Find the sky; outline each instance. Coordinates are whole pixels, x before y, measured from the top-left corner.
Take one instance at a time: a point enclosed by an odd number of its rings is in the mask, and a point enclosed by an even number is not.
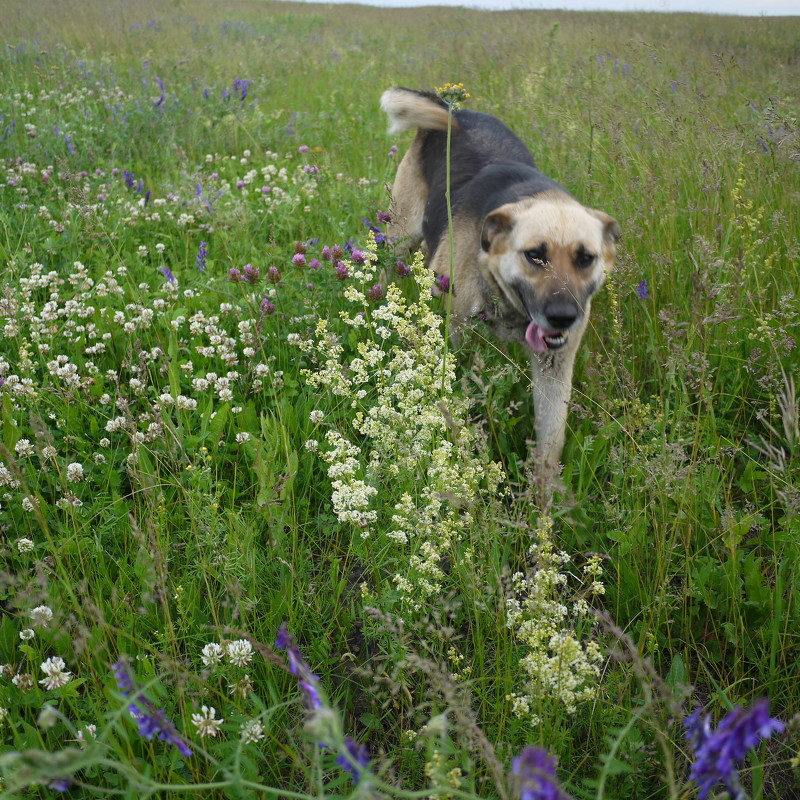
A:
[[[327,2],[360,2],[370,5],[390,7],[407,7],[427,5],[456,5],[494,10],[505,9],[555,9],[578,10],[636,11],[673,12],[692,12],[754,16],[800,16],[800,0],[323,0]]]

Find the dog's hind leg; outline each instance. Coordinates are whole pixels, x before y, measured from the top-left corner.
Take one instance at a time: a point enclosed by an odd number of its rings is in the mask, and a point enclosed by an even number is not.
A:
[[[421,157],[422,137],[418,134],[399,165],[393,187],[390,210],[391,220],[387,227],[387,236],[394,245],[396,253],[400,256],[405,256],[419,245],[423,238],[423,219],[428,196],[428,188],[422,172]]]

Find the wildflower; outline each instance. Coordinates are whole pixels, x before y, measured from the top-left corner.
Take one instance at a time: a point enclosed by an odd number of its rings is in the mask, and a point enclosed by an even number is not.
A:
[[[31,539],[24,537],[16,540],[16,545],[18,553],[22,554],[30,552],[34,549],[35,545]]]
[[[243,279],[242,273],[236,268],[232,268],[229,270],[228,281],[238,283],[242,281]]]
[[[246,666],[252,659],[254,654],[252,646],[246,639],[240,639],[226,644],[226,654],[231,663],[237,666]]]
[[[163,83],[159,76],[155,78],[155,79],[160,91],[160,96],[157,100],[153,102],[153,107],[156,108],[160,107],[163,103],[165,99],[165,93]]]
[[[224,719],[217,719],[215,707],[201,706],[201,713],[196,713],[192,714],[192,722],[195,726],[198,734],[200,738],[209,737],[216,737],[220,730]]]
[[[647,282],[644,278],[640,283],[636,285],[635,290],[638,297],[641,301],[647,300],[649,296],[648,291]]]
[[[361,265],[365,263],[367,259],[368,255],[360,250],[353,248],[351,252],[351,258],[354,263]]]
[[[243,102],[247,95],[247,89],[252,83],[249,79],[234,79],[233,85],[234,95],[238,97],[239,100]]]
[[[406,263],[401,260],[397,260],[395,267],[395,272],[400,278],[407,277],[411,274],[411,269]]]
[[[206,241],[201,241],[198,250],[196,261],[196,269],[203,273],[206,269],[206,263],[208,254]]]
[[[219,643],[207,643],[202,649],[201,654],[202,663],[206,666],[214,666],[220,663],[224,654],[224,649]]]
[[[270,315],[275,313],[276,308],[275,304],[270,301],[270,299],[265,297],[262,301],[261,306],[261,315]]]
[[[160,267],[160,271],[166,278],[168,282],[172,285],[177,285],[177,281],[169,268],[165,266]]]
[[[247,442],[250,438],[249,432],[240,432],[236,434],[236,442],[240,444]]]
[[[349,278],[349,272],[348,267],[346,263],[342,261],[337,261],[335,268],[335,276],[337,280],[345,280]]]
[[[435,282],[435,284],[441,293],[448,293],[450,289],[450,279],[448,275],[437,275]]]
[[[292,263],[294,266],[301,267],[306,266],[306,260],[305,256],[301,253],[296,253],[292,259]]]
[[[285,623],[280,626],[275,646],[286,652],[289,663],[289,670],[298,680],[298,684],[304,695],[304,701],[308,709],[318,709],[322,707],[322,701],[318,692],[319,677],[312,673],[310,667],[304,659],[292,635],[288,633],[287,627]]]
[[[382,224],[390,223],[392,219],[391,214],[386,212],[378,211],[377,214],[377,221]]]
[[[53,611],[47,605],[42,605],[35,608],[29,613],[32,621],[32,625],[36,627],[45,627],[53,620]]]
[[[74,462],[67,465],[66,472],[68,482],[81,482],[84,478],[84,471],[82,465],[76,462]]]
[[[512,766],[512,775],[517,782],[519,788],[520,800],[569,800],[568,796],[559,788],[555,773],[555,759],[543,749],[529,746],[523,749],[520,755],[514,759]]]
[[[278,283],[281,279],[281,275],[279,270],[275,266],[271,266],[267,272],[267,280],[273,283]]]
[[[344,255],[344,249],[340,245],[336,244],[331,248],[331,255],[334,260],[341,259]]]
[[[375,284],[368,290],[367,295],[370,302],[377,303],[381,301],[384,298],[385,294],[383,287],[379,284]]]
[[[11,680],[14,685],[21,691],[29,691],[35,688],[35,678],[29,673],[20,673],[13,676]]]
[[[321,258],[326,261],[332,261],[332,253],[330,248],[326,244],[323,248],[321,252]]]
[[[301,153],[305,153],[309,152],[310,148],[306,145],[302,145],[298,147],[298,152]]]
[[[22,641],[28,641],[34,638],[35,634],[34,630],[30,628],[27,628],[20,631],[19,636]]]
[[[249,264],[244,266],[242,273],[245,280],[249,283],[253,284],[257,283],[259,279],[260,273],[259,269]]]
[[[349,736],[346,736],[344,742],[346,753],[342,752],[336,759],[336,763],[350,774],[355,784],[357,785],[361,776],[361,772],[365,769],[370,760],[367,748],[361,743]]]
[[[434,92],[449,105],[455,109],[459,108],[461,102],[470,98],[471,95],[464,89],[463,83],[453,84],[448,82],[442,87],[437,87]]]
[[[37,718],[37,723],[41,729],[46,730],[50,729],[56,725],[60,716],[56,708],[49,704],[43,706]]]
[[[309,417],[310,421],[315,424],[320,424],[324,419],[324,412],[315,409],[310,412]]]
[[[741,797],[737,765],[759,741],[784,730],[783,722],[769,717],[769,698],[760,698],[747,711],[738,705],[720,722],[716,730],[712,730],[709,718],[700,707],[684,721],[685,735],[696,757],[689,776],[699,787],[699,800],[704,800],[715,786],[722,782],[732,797]]]
[[[28,439],[19,439],[14,446],[16,453],[21,457],[27,457],[32,456],[35,451],[33,446]]]
[[[263,725],[258,719],[254,719],[248,721],[242,725],[240,736],[241,741],[246,744],[256,743],[264,739],[265,735],[265,730]]]
[[[41,664],[40,668],[47,676],[39,681],[47,690],[51,690],[63,687],[70,680],[71,672],[63,670],[66,665],[63,659],[59,657],[51,657]]]
[[[135,687],[134,678],[126,663],[121,659],[113,664],[111,668],[114,674],[118,689],[125,697],[129,698],[128,710],[137,723],[140,735],[147,740],[157,739],[175,746],[184,757],[191,757],[192,752],[178,733],[173,724],[168,718],[165,711],[157,709],[144,695],[134,693]]]
[[[294,246],[295,254],[306,254],[308,249],[308,244],[300,241],[295,241]]]
[[[247,697],[249,693],[253,691],[253,685],[248,673],[243,678],[237,682],[228,684],[229,693],[234,696],[237,696],[243,699]]]

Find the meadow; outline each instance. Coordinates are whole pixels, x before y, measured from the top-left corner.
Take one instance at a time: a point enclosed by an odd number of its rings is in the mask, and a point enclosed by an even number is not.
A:
[[[800,419],[796,341],[800,324],[800,19],[341,6],[280,2],[5,0],[0,18],[0,604],[0,796],[279,798],[586,798],[800,797]],[[578,361],[562,473],[554,484],[541,481],[532,460],[533,419],[527,356],[475,327],[455,346],[447,340],[444,308],[419,257],[398,261],[384,235],[391,181],[411,135],[389,136],[377,101],[391,85],[430,89],[463,81],[470,108],[498,115],[529,144],[541,168],[586,203],[614,215],[623,230],[615,271],[597,298]],[[736,786],[703,768],[699,746],[722,718],[741,722],[750,707],[759,735],[744,736]]]

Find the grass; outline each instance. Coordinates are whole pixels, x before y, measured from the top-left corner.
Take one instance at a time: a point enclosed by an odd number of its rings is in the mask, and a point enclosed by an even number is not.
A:
[[[282,796],[509,797],[508,768],[524,746],[537,743],[558,757],[558,776],[574,798],[694,797],[680,719],[701,702],[716,716],[765,694],[785,722],[800,708],[798,575],[800,442],[797,396],[800,23],[796,18],[375,8],[284,3],[11,3],[3,11],[0,63],[0,355],[2,436],[0,686],[3,793],[48,797],[64,778],[78,796]],[[529,456],[533,427],[526,356],[474,332],[445,360],[441,307],[420,269],[386,287],[397,261],[386,247],[375,246],[376,267],[352,254],[326,260],[324,246],[370,247],[364,218],[375,224],[407,139],[388,139],[377,99],[391,85],[429,88],[462,80],[476,109],[496,113],[528,142],[540,166],[583,201],[616,216],[623,230],[616,271],[598,299],[578,362],[561,484],[550,499],[533,478]],[[798,797],[796,732],[791,729],[754,753],[741,772],[751,797]],[[194,754],[140,736],[110,667],[121,660],[135,677],[135,700],[165,712]],[[275,640],[284,621],[318,681],[322,707],[308,714]],[[340,763],[347,734],[368,746],[373,765],[356,787]],[[250,641],[241,663],[203,658],[204,645]],[[61,657],[70,680],[48,690],[41,664]],[[225,721],[212,737],[191,720],[205,705]],[[241,728],[254,720],[261,738],[244,742]],[[249,264],[252,282],[228,279]]]

